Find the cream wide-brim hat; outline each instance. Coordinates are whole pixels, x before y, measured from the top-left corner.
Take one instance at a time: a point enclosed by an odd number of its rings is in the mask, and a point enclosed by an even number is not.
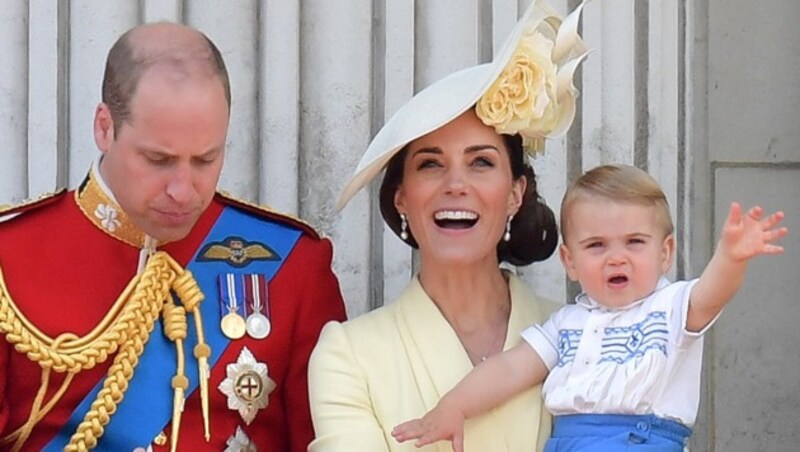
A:
[[[384,169],[392,157],[410,142],[447,124],[475,105],[501,76],[514,55],[521,38],[542,26],[557,33],[553,40],[551,59],[559,63],[557,76],[558,84],[557,97],[560,119],[558,126],[549,133],[538,138],[552,138],[562,135],[568,128],[574,117],[577,92],[572,83],[572,77],[578,65],[588,53],[577,33],[582,4],[564,19],[544,0],[534,0],[515,26],[492,62],[467,68],[451,74],[420,91],[398,110],[373,139],[360,160],[353,176],[344,188],[337,202],[337,210],[341,210],[354,195]]]

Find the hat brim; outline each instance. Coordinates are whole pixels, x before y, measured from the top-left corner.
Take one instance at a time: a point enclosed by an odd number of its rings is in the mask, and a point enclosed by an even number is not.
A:
[[[482,64],[464,69],[449,75],[420,91],[398,110],[373,139],[358,164],[353,176],[345,186],[337,202],[336,209],[340,211],[352,197],[382,171],[392,157],[410,142],[427,134],[447,124],[475,105],[501,74],[511,59],[527,24],[536,23],[546,18],[559,15],[546,2],[534,0],[517,23],[491,63]]]

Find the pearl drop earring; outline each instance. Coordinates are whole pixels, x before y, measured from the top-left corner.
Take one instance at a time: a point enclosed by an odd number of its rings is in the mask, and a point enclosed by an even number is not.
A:
[[[509,242],[511,238],[511,223],[514,217],[513,215],[509,215],[507,221],[505,232],[503,236],[503,240],[506,242]]]
[[[405,214],[401,213],[400,216],[401,220],[401,224],[400,229],[401,227],[400,237],[403,241],[407,240],[409,236],[407,231],[408,227],[407,218]]]

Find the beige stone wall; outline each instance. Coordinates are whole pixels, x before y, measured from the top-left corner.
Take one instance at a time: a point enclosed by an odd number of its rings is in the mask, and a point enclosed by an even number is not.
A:
[[[360,194],[340,213],[332,205],[370,139],[380,126],[413,93],[454,70],[491,59],[528,0],[239,0],[223,2],[194,0],[31,1],[10,0],[0,12],[0,204],[16,202],[62,186],[76,186],[97,154],[91,134],[91,119],[99,98],[104,56],[115,38],[135,23],[165,20],[184,22],[204,30],[220,47],[232,73],[233,101],[227,160],[220,186],[238,196],[302,216],[334,241],[336,269],[352,316],[392,300],[413,272],[413,256],[406,246],[384,229],[370,192]],[[794,0],[764,2],[709,0],[594,0],[586,6],[582,32],[593,52],[583,67],[578,121],[565,139],[548,144],[546,155],[535,162],[544,196],[556,211],[566,184],[584,169],[605,162],[630,162],[646,168],[664,185],[672,205],[681,245],[673,276],[697,275],[712,250],[723,206],[732,198],[765,202],[772,208],[793,209],[786,222],[799,233],[797,215],[800,97],[800,4]],[[800,437],[799,363],[791,348],[800,342],[797,265],[799,242],[789,238],[787,257],[757,263],[745,289],[710,337],[704,403],[693,444],[694,450],[790,450]],[[562,302],[576,289],[567,285],[556,257],[546,262],[518,270],[538,293]],[[562,13],[578,4],[577,0],[552,0]]]

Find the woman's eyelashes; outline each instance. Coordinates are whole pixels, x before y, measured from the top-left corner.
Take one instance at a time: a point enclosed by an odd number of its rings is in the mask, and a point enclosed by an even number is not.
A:
[[[483,168],[493,168],[496,166],[496,162],[490,156],[478,156],[470,159],[468,163],[469,167],[482,169]],[[428,158],[418,162],[416,166],[417,170],[423,170],[431,168],[441,168],[445,167],[444,163],[436,159]]]
[[[418,162],[416,166],[417,170],[422,170],[432,168],[437,168],[443,166],[440,162],[435,159],[430,158],[426,158]]]
[[[474,158],[472,162],[472,166],[481,167],[492,168],[496,166],[496,164],[493,159],[487,156],[481,156]]]

